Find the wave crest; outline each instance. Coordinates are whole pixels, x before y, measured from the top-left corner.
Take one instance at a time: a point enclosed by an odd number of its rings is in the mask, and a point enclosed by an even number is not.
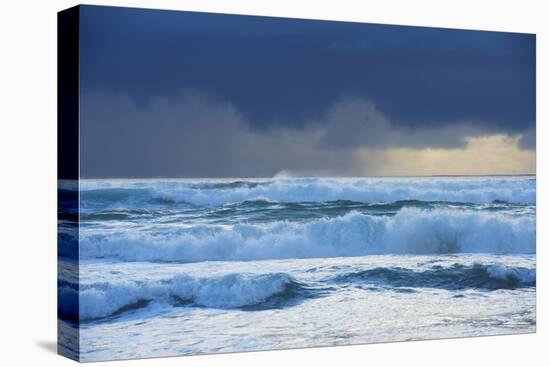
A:
[[[179,262],[248,260],[352,256],[361,256],[371,254],[435,254],[458,253],[535,253],[535,217],[518,217],[501,214],[470,211],[434,210],[424,210],[413,208],[404,208],[394,216],[373,216],[352,212],[341,217],[307,222],[278,222],[267,225],[238,224],[230,228],[209,225],[173,229],[154,234],[137,231],[127,231],[110,234],[82,236],[80,246],[80,255],[82,259],[111,258],[127,261],[154,261]]]
[[[87,321],[118,315],[127,311],[145,306],[152,301],[174,305],[182,304],[223,309],[240,308],[257,305],[268,301],[275,297],[293,296],[289,294],[301,287],[292,277],[284,273],[254,274],[234,274],[204,278],[198,278],[185,275],[175,277],[170,279],[150,282],[98,283],[86,285],[80,285],[79,300],[80,320]],[[69,295],[70,289],[64,289],[63,294]]]
[[[434,266],[428,270],[418,271],[402,268],[376,268],[353,272],[338,276],[334,279],[339,283],[364,284],[370,284],[395,287],[428,288],[438,288],[450,290],[459,290],[469,288],[492,290],[503,289],[511,289],[527,287],[534,287],[536,282],[536,273],[535,269],[516,267],[508,267],[496,264],[490,265],[475,263],[471,265],[455,264],[448,267]]]
[[[84,181],[81,185],[81,200],[83,204],[128,202],[147,201],[154,200],[169,203],[181,202],[204,206],[214,206],[245,201],[264,200],[275,202],[319,202],[343,200],[367,203],[388,203],[406,200],[437,201],[464,203],[490,203],[496,201],[525,204],[535,204],[535,179],[531,178],[494,178],[471,180],[467,178],[403,178],[381,179],[370,178],[352,179],[321,179],[313,178],[291,179],[281,179],[266,181],[202,182],[182,181],[122,183],[117,182],[116,186],[105,182]]]
[[[380,267],[350,271],[326,278],[317,279],[314,283],[302,283],[285,273],[267,273],[263,274],[235,273],[205,277],[196,277],[181,275],[166,279],[157,280],[100,282],[76,286],[66,282],[59,283],[59,303],[64,317],[87,322],[116,317],[137,309],[146,307],[153,302],[158,307],[166,306],[171,307],[186,306],[225,309],[255,310],[293,306],[309,298],[325,296],[339,287],[354,287],[379,290],[388,289],[399,291],[408,288],[433,288],[454,291],[468,289],[479,289],[489,291],[532,287],[536,286],[536,270],[520,267],[511,267],[499,264],[484,264],[476,263],[469,265],[455,263],[449,266],[434,266],[420,270],[400,267]]]

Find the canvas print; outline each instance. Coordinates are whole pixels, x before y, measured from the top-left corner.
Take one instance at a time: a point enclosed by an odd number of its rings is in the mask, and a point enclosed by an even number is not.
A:
[[[82,362],[107,360],[527,333],[536,331],[535,35],[530,34],[110,7],[80,6],[58,13],[59,69],[58,309],[59,353]]]

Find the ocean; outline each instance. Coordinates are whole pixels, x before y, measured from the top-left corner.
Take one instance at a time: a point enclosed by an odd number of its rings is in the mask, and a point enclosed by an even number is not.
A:
[[[66,336],[65,350],[79,352],[81,361],[86,361],[244,351],[507,334],[528,333],[536,331],[536,180],[534,176],[474,177],[335,178],[80,180],[80,209],[74,206],[66,210],[74,215],[60,216],[59,249],[60,334]],[[75,195],[75,186],[60,184],[60,197]],[[80,230],[75,232],[70,222],[77,211],[80,219]],[[71,334],[80,336],[80,345],[71,345]],[[79,240],[79,252],[75,255],[73,243]]]

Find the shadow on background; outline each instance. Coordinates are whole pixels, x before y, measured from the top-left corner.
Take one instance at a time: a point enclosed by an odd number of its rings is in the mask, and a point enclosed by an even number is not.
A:
[[[37,340],[36,345],[47,351],[51,353],[57,354],[57,342],[53,341],[38,341]]]

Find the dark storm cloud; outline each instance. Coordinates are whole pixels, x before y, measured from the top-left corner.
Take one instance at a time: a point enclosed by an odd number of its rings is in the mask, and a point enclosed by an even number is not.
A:
[[[194,90],[181,90],[172,98],[152,97],[145,106],[137,104],[133,99],[123,95],[99,93],[86,93],[81,96],[81,119],[87,123],[81,124],[81,178],[104,177],[120,178],[143,177],[271,177],[279,174],[303,176],[352,176],[373,175],[388,171],[388,162],[380,152],[395,149],[413,149],[421,147],[440,148],[467,148],[466,138],[482,135],[480,129],[470,123],[459,123],[426,128],[418,128],[412,131],[396,128],[372,101],[350,98],[340,100],[331,107],[325,116],[300,128],[275,126],[267,130],[253,129],[244,116],[232,103],[208,96]],[[531,136],[527,134],[521,136],[528,144]]]
[[[535,97],[535,35],[257,17],[83,6],[81,10],[81,125],[87,153],[83,155],[83,174],[90,176],[110,176],[112,172],[129,176],[163,176],[197,175],[270,175],[280,169],[327,169],[354,173],[354,162],[343,163],[356,147],[461,148],[466,137],[487,134],[522,135],[520,146],[525,149],[534,149]],[[177,102],[187,106],[194,97],[200,99],[213,110],[196,117]],[[250,147],[239,143],[240,139],[259,139],[263,145],[250,141]],[[279,146],[285,146],[290,154],[280,154]],[[301,139],[302,150],[291,146]],[[108,157],[106,152],[117,152],[120,156]],[[224,156],[223,164],[215,159]]]
[[[463,148],[465,144],[465,137],[474,137],[488,133],[493,130],[473,121],[457,121],[453,123],[445,123],[429,127],[421,125],[413,127],[397,126],[391,122],[385,114],[381,112],[373,102],[352,98],[347,98],[336,103],[328,112],[322,123],[324,127],[322,138],[320,142],[321,146],[331,149],[351,149],[365,147],[382,149],[387,148]]]
[[[535,39],[534,35],[364,24],[343,22],[326,22],[273,18],[99,7],[83,7],[81,21],[81,81],[84,89],[96,89],[123,92],[144,103],[150,95],[170,95],[183,87],[211,92],[234,103],[256,127],[267,127],[273,124],[300,125],[307,119],[320,117],[332,103],[344,95],[353,95],[373,100],[392,120],[401,125],[420,124],[434,124],[466,118],[479,120],[496,125],[507,131],[518,131],[535,122]]]
[[[270,177],[284,170],[304,174],[351,176],[360,169],[357,165],[353,151],[345,150],[338,152],[320,149],[318,142],[324,132],[314,127],[298,131],[285,128],[261,132],[251,129],[244,117],[232,104],[202,95],[192,90],[182,90],[172,99],[154,98],[144,107],[137,105],[130,97],[118,95],[86,94],[82,96],[81,119],[88,122],[81,125],[81,174],[82,178],[99,177]]]

